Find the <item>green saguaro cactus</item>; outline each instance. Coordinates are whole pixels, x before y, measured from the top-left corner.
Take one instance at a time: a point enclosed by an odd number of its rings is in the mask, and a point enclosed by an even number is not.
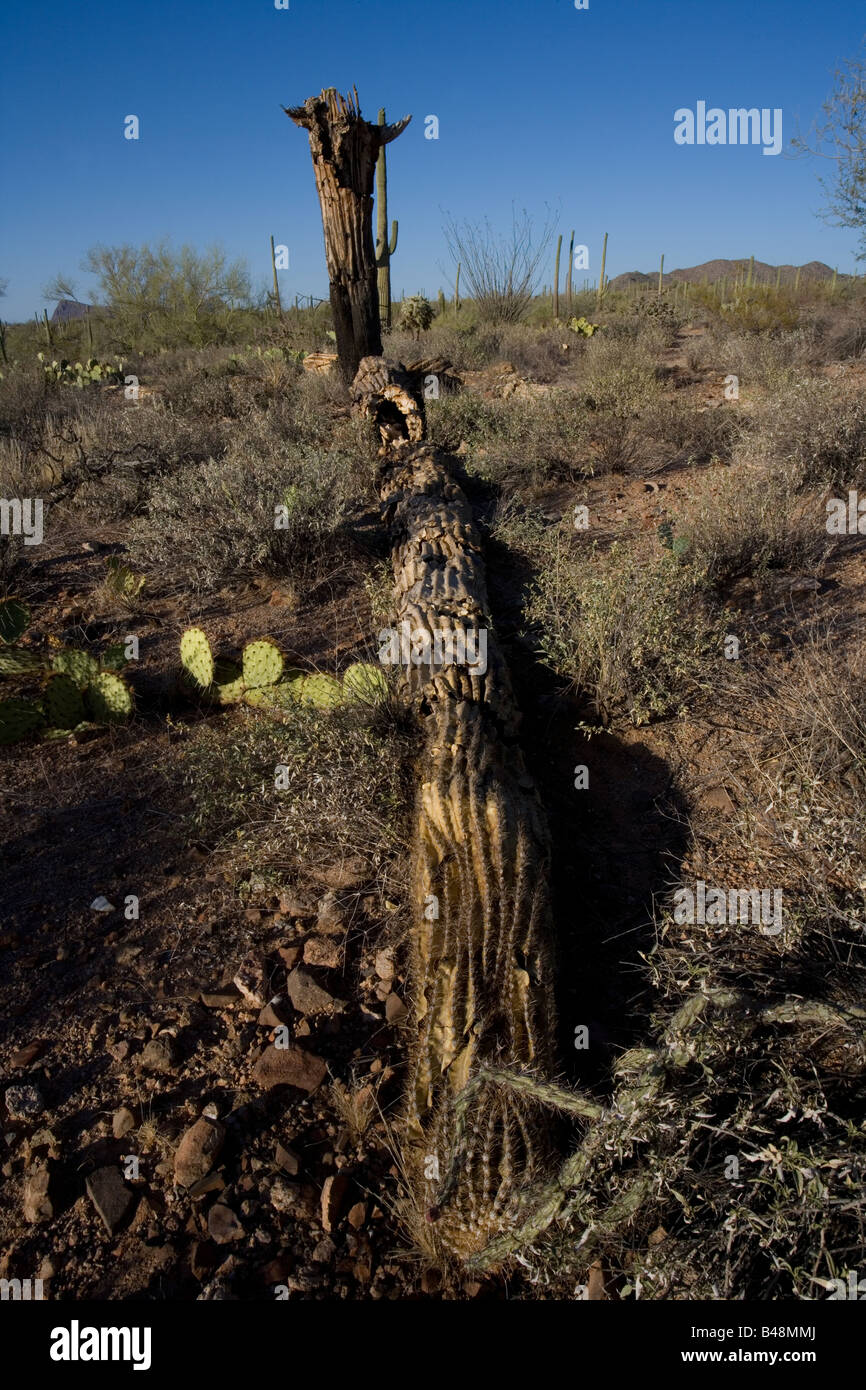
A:
[[[377,190],[376,195],[377,221],[376,258],[380,321],[390,330],[392,319],[391,304],[390,260],[396,250],[398,235],[398,221],[392,221],[390,241],[388,237],[387,181],[386,153],[384,143],[380,148],[377,160],[376,172]],[[378,114],[378,125],[386,126],[385,111],[383,107]]]

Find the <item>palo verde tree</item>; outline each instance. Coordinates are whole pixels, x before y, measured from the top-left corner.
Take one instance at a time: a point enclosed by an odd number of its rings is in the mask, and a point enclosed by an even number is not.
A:
[[[860,238],[859,260],[866,259],[866,45],[860,56],[842,63],[835,72],[833,91],[823,105],[822,114],[816,121],[808,138],[795,137],[792,143],[796,150],[828,160],[834,166],[829,177],[819,179],[827,200],[823,217],[832,224],[857,230]]]
[[[331,303],[340,369],[347,382],[353,380],[362,357],[382,355],[376,258],[372,229],[373,183],[380,150],[403,132],[411,116],[392,124],[372,124],[362,119],[356,89],[347,97],[330,88],[295,108],[282,108],[295,123],[308,131],[322,216]]]

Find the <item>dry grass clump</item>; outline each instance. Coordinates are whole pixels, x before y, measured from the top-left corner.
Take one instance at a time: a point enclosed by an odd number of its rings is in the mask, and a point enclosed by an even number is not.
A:
[[[280,720],[245,710],[198,727],[184,750],[184,779],[193,799],[192,824],[197,833],[236,862],[284,880],[306,865],[358,857],[370,864],[371,876],[385,881],[391,863],[402,851],[412,792],[410,763],[416,744],[411,723],[394,704],[373,707],[361,704],[325,712],[309,707],[291,707]],[[286,768],[287,789],[275,791],[276,767]]]
[[[702,477],[690,496],[682,518],[671,522],[675,552],[694,570],[701,583],[721,587],[740,577],[758,575],[770,570],[796,567],[798,573],[817,570],[833,544],[825,528],[826,513],[819,496],[795,494],[784,475],[742,464]]]
[[[783,472],[792,488],[861,486],[866,479],[866,398],[863,393],[850,390],[845,382],[804,377],[789,385],[763,403],[754,414],[747,447],[751,456],[765,459]]]

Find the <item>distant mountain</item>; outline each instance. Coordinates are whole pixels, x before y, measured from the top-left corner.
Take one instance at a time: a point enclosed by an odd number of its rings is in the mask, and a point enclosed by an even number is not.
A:
[[[689,268],[677,269],[663,275],[663,285],[670,285],[679,282],[701,283],[705,280],[711,284],[726,279],[733,280],[736,275],[748,272],[749,257],[738,260],[717,259]],[[823,262],[813,261],[799,267],[791,265],[776,266],[755,260],[753,268],[752,277],[754,284],[775,284],[778,271],[781,285],[792,284],[799,268],[801,282],[808,280],[824,280],[832,277],[833,269]],[[658,285],[658,273],[634,271],[621,274],[610,280],[609,287],[614,290],[624,289],[637,284]]]

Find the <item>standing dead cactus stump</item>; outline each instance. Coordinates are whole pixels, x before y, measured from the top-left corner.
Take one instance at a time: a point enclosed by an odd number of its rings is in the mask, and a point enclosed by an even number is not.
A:
[[[517,743],[518,717],[505,660],[491,627],[481,542],[468,501],[440,453],[424,441],[423,409],[408,372],[372,351],[355,358],[361,340],[379,342],[370,200],[378,128],[361,122],[356,108],[329,92],[288,113],[309,130],[322,209],[335,316],[349,303],[353,315],[351,343],[346,316],[337,330],[341,362],[358,366],[352,388],[353,410],[376,423],[383,442],[381,494],[392,533],[396,619],[392,660],[401,664],[408,692],[426,718],[426,739],[413,836],[411,966],[416,1025],[410,1046],[404,1161],[415,1205],[427,1214],[432,1246],[465,1260],[479,1253],[491,1240],[525,1221],[528,1188],[549,1173],[552,1145],[549,1086],[554,1050],[552,931],[548,884],[549,842],[543,811]]]
[[[362,357],[382,352],[377,285],[377,270],[372,228],[373,183],[380,150],[402,133],[411,117],[389,125],[372,124],[362,119],[356,91],[346,98],[330,87],[298,107],[282,108],[295,123],[308,131],[322,218],[336,342],[341,371],[347,382],[352,382]]]

